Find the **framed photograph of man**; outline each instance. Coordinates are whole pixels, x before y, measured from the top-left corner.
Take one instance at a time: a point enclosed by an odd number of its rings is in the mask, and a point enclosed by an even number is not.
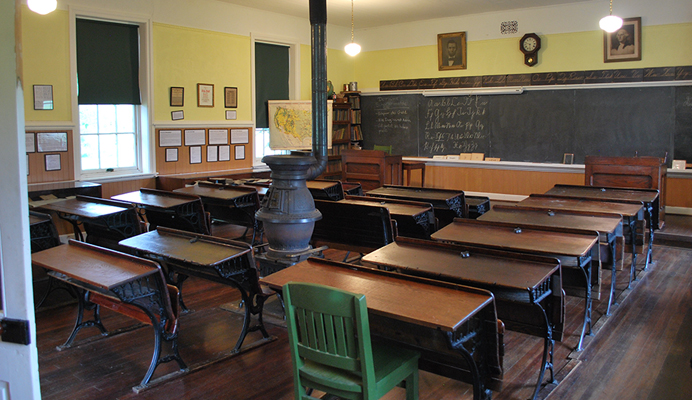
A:
[[[638,61],[642,59],[641,48],[641,17],[623,19],[623,26],[619,29],[612,33],[604,32],[604,62]]]
[[[466,59],[467,52],[466,37],[466,32],[457,32],[453,33],[438,34],[437,42],[438,44],[438,71],[465,69],[467,68]]]

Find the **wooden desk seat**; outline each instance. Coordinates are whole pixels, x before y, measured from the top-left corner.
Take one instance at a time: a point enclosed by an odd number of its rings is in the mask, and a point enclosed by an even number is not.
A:
[[[392,185],[385,185],[383,186],[366,192],[366,196],[381,197],[431,203],[435,209],[435,214],[439,221],[439,227],[443,227],[451,223],[457,217],[464,218],[468,218],[465,196],[463,191],[434,188],[413,187]]]
[[[119,251],[124,250],[117,245],[120,240],[140,234],[143,230],[134,205],[125,202],[96,198],[88,198],[84,196],[77,196],[77,199],[83,199],[95,203],[126,208],[123,212],[106,215],[99,218],[82,220],[82,225],[86,234],[86,242],[95,245]]]
[[[352,204],[321,200],[315,200],[315,206],[322,214],[322,219],[316,221],[311,241],[313,247],[327,246],[338,249],[357,252],[362,254],[370,252],[387,244],[393,242],[396,235],[395,221],[393,221],[387,208],[383,206],[374,205]]]
[[[153,356],[149,367],[141,383],[133,388],[136,393],[148,386],[158,364],[176,361],[182,371],[187,371],[187,367],[178,352],[177,341],[178,313],[178,289],[171,285],[167,285],[159,265],[154,262],[78,241],[70,240],[67,245],[55,247],[32,255],[32,262],[36,265],[51,270],[50,275],[80,290],[78,314],[74,329],[66,341],[58,350],[62,350],[71,347],[78,332],[85,327],[96,326],[103,334],[108,333],[100,320],[100,307],[102,306],[152,326],[155,332]],[[171,350],[169,355],[161,356],[162,343],[169,343]],[[93,310],[93,319],[84,321],[83,316],[85,310]]]
[[[210,231],[211,219],[210,213],[206,212],[200,196],[181,193],[176,193],[162,190],[142,188],[138,191],[113,196],[112,199],[132,203],[141,210],[140,214],[149,224],[149,230],[154,230],[159,226],[182,230],[209,235]]]
[[[387,207],[390,213],[391,218],[396,221],[397,231],[397,235],[423,239],[429,239],[431,234],[437,230],[438,222],[435,216],[433,207],[430,203],[362,196],[353,196],[347,195],[342,202],[353,204],[380,205]]]
[[[182,285],[189,276],[193,276],[227,285],[236,288],[240,292],[245,311],[243,327],[239,337],[231,353],[238,353],[248,332],[260,330],[265,340],[271,339],[263,324],[263,306],[266,299],[274,292],[260,286],[258,272],[250,245],[246,243],[162,227],[156,230],[124,240],[120,244],[140,255],[160,263],[166,271],[170,282],[174,283],[180,291],[180,305],[185,309],[182,299]],[[258,315],[258,324],[250,327],[252,315]]]
[[[57,246],[61,244],[58,232],[51,215],[29,210],[29,220],[31,247],[31,254]],[[35,297],[36,309],[40,308],[47,298],[49,294],[58,289],[65,289],[72,295],[74,295],[70,288],[59,284],[59,281],[47,275],[45,268],[39,268],[34,266],[32,269],[32,277],[35,295],[41,293],[40,299]]]

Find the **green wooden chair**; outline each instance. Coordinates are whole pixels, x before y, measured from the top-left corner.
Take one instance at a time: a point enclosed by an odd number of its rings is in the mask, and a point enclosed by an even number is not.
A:
[[[289,282],[283,287],[289,340],[294,372],[295,400],[316,399],[307,394],[306,388],[314,389],[346,399],[378,399],[405,380],[407,400],[418,399],[418,364],[419,354],[410,350],[380,343],[371,343],[367,309],[365,296],[317,284]]]
[[[391,155],[392,150],[392,146],[390,145],[374,145],[374,150],[377,150],[386,152],[386,153]]]

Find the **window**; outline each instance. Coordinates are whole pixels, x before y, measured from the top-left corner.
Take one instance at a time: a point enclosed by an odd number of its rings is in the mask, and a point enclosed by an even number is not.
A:
[[[140,63],[141,59],[147,60],[146,50],[150,49],[147,38],[148,27],[146,22],[118,22],[75,16],[74,44],[76,57],[75,62],[78,118],[79,122],[80,166],[82,174],[97,178],[106,176],[115,172],[118,176],[148,171],[149,152],[142,150],[148,148],[148,122],[146,101],[148,97],[146,91],[141,91],[140,87],[145,89],[148,80],[146,63]]]

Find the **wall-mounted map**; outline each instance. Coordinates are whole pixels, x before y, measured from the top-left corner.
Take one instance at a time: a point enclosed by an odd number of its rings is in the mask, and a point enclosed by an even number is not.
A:
[[[270,100],[268,103],[270,139],[269,147],[273,150],[304,150],[312,148],[312,104],[311,100],[302,101],[276,100]],[[332,136],[332,101],[328,99],[327,110],[327,129],[328,147],[331,148]]]

